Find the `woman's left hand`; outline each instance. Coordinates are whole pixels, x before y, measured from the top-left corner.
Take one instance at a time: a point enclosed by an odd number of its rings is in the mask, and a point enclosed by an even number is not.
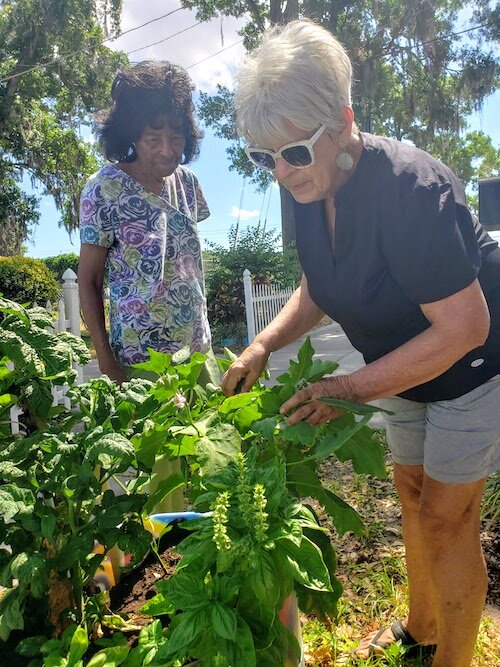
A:
[[[293,425],[300,421],[305,421],[313,425],[318,425],[336,419],[344,413],[340,410],[316,399],[324,397],[337,398],[347,400],[356,400],[351,389],[348,374],[325,379],[310,385],[294,394],[290,399],[283,404],[280,410],[282,414],[292,413],[288,418],[288,424]]]

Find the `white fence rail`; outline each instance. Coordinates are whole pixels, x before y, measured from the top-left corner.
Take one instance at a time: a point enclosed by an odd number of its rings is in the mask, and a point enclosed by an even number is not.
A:
[[[292,286],[286,287],[274,283],[267,284],[253,283],[251,277],[250,271],[245,269],[243,275],[247,328],[248,342],[251,343],[257,334],[264,329],[279,312],[292,295],[296,288]]]
[[[77,276],[72,269],[67,269],[62,276],[63,281],[62,286],[62,297],[56,304],[46,303],[46,309],[50,314],[57,308],[57,319],[54,319],[54,328],[58,330],[67,330],[80,338],[80,310],[79,293],[77,281]],[[66,385],[61,387],[55,387],[52,389],[53,401],[53,406],[63,404],[69,408],[70,406],[70,400],[66,395],[68,388]],[[13,406],[10,410],[10,418],[11,432],[14,436],[20,432],[20,423],[19,418],[22,414],[22,410],[17,406]],[[77,384],[83,383],[83,368],[75,364],[74,367],[77,372]]]

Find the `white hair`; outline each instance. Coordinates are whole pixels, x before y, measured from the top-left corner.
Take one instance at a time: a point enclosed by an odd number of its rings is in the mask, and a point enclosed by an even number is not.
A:
[[[324,28],[308,20],[301,19],[271,29],[266,32],[259,47],[247,57],[236,77],[237,87],[235,98],[236,119],[239,132],[252,145],[266,147],[280,140],[287,140],[289,135],[283,122],[287,119],[300,129],[313,131],[323,124],[331,133],[343,129],[338,117],[343,108],[351,106],[352,66],[346,51],[339,41]]]

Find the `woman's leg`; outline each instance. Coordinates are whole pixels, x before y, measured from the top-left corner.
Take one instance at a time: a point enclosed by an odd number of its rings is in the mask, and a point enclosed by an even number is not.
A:
[[[433,662],[433,667],[470,667],[487,590],[487,573],[480,542],[480,506],[485,480],[464,484],[447,484],[435,481],[424,474],[421,499],[420,516],[421,533],[423,538],[424,552],[434,591],[434,607],[437,624],[437,650]]]
[[[446,484],[433,480],[423,473],[421,466],[401,466],[395,463],[395,481],[402,504],[403,530],[408,573],[409,595],[409,612],[406,628],[420,644],[438,644],[432,667],[470,667],[487,590],[487,573],[480,542],[480,506],[485,480],[466,484]],[[356,652],[359,657],[368,658],[369,648],[374,632],[362,641]],[[395,640],[389,628],[377,640],[389,644]]]
[[[426,552],[426,537],[422,532],[420,515],[422,486],[424,477],[423,466],[407,466],[394,463],[394,479],[399,498],[402,506],[402,523],[408,579],[408,595],[409,611],[407,621],[404,626],[416,641],[422,644],[435,644],[437,639],[436,614],[432,575]]]
[[[420,503],[422,486],[424,475],[422,466],[414,465],[403,465],[394,463],[394,474],[395,484],[402,507],[403,536],[408,574],[409,596],[409,614],[405,626],[409,633],[421,644],[435,644],[437,639],[436,632],[436,619],[435,615],[433,581],[427,560],[425,546],[420,523]],[[370,651],[369,646],[376,633],[375,631],[364,638],[354,653],[361,658],[367,659]],[[395,639],[389,626],[377,641],[388,644],[393,643]],[[382,653],[384,649],[371,649]]]

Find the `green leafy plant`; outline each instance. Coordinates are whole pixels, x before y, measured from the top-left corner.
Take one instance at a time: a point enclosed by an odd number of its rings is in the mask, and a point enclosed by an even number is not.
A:
[[[54,387],[73,384],[77,375],[72,362],[83,365],[90,361],[90,356],[84,343],[77,337],[64,331],[54,331],[52,317],[42,308],[37,307],[27,309],[8,299],[0,298],[0,440],[10,437],[9,409],[16,404],[22,409],[21,426],[25,434],[29,434],[44,424],[60,411],[60,407],[52,407],[53,397],[51,391]]]
[[[79,257],[78,254],[71,252],[67,253],[62,253],[55,256],[44,258],[42,260],[49,270],[53,273],[57,280],[61,280],[64,272],[69,268],[73,270],[76,274],[78,270]]]
[[[14,300],[19,303],[31,305],[35,303],[44,304],[48,301],[54,301],[58,299],[61,292],[61,288],[54,275],[47,267],[42,260],[15,256],[17,257],[0,257],[0,278],[1,292],[5,298]]]
[[[226,398],[208,388],[206,392],[198,387],[195,402],[190,406],[188,401],[175,418],[186,425],[168,426],[170,446],[185,454],[190,465],[190,491],[195,506],[202,511],[212,510],[212,517],[191,522],[188,527],[194,533],[178,545],[182,559],[173,577],[157,584],[158,595],[145,604],[144,613],[171,616],[166,643],[155,659],[174,660],[199,659],[203,665],[282,665],[290,653],[298,660],[300,648],[295,637],[280,619],[279,613],[288,597],[294,592],[303,611],[334,617],[341,587],[335,577],[336,557],[329,540],[312,511],[299,501],[299,497],[312,496],[319,500],[331,517],[339,533],[363,531],[361,519],[352,507],[322,485],[318,469],[319,463],[334,453],[340,461],[352,460],[356,471],[385,476],[384,451],[366,424],[375,408],[337,401],[346,414],[340,419],[317,428],[305,423],[289,426],[279,411],[281,404],[306,382],[313,382],[334,371],[337,364],[313,359],[314,352],[308,339],[286,373],[278,378],[279,385],[270,389],[256,385],[251,392]],[[178,390],[176,378],[168,374],[161,380]],[[161,429],[161,417],[155,414],[153,421]],[[143,366],[151,371],[157,360]],[[145,442],[136,442],[139,454]]]
[[[105,376],[70,390],[74,410],[49,411],[37,430],[5,439],[0,458],[0,507],[3,519],[0,530],[0,582],[8,591],[0,601],[0,637],[6,639],[15,630],[22,641],[18,650],[49,667],[56,665],[181,665],[196,659],[207,665],[282,665],[289,656],[299,657],[300,645],[280,614],[283,606],[296,595],[301,610],[334,618],[341,587],[335,577],[336,557],[328,538],[313,512],[299,498],[314,497],[324,506],[339,533],[364,531],[358,513],[321,483],[319,467],[332,454],[342,461],[350,459],[358,472],[385,475],[383,450],[366,423],[374,408],[342,402],[343,417],[317,428],[304,423],[290,426],[279,412],[282,403],[307,382],[313,382],[334,371],[337,364],[315,360],[309,338],[274,388],[257,385],[249,393],[226,398],[216,386],[197,384],[206,357],[196,352],[188,361],[184,352],[172,356],[150,351],[149,361],[137,367],[159,375],[155,383],[137,378],[119,388]],[[172,490],[186,484],[194,508],[212,515],[190,523],[191,534],[178,545],[182,558],[174,577],[157,585],[158,594],[143,608],[148,615],[161,617],[141,633],[139,644],[131,649],[118,631],[101,643],[101,648],[89,643],[95,623],[106,623],[116,631],[123,623],[107,612],[104,596],[91,594],[90,583],[103,557],[116,544],[138,562],[151,546],[151,536],[144,530],[143,519]],[[143,491],[155,462],[159,459],[182,459],[182,472],[161,480],[149,498]],[[11,304],[5,314],[28,325],[26,311]],[[96,540],[102,545],[104,554],[93,553]],[[222,371],[231,362],[219,359]],[[33,373],[46,371],[38,364]],[[114,481],[116,492],[106,487]]]
[[[26,437],[12,437],[0,454],[0,506],[2,517],[0,540],[4,546],[0,551],[0,584],[9,590],[0,601],[0,638],[6,640],[12,630],[29,630],[31,618],[44,619],[37,633],[58,636],[70,622],[87,623],[89,613],[85,599],[91,594],[86,589],[107,552],[116,544],[125,552],[134,555],[134,562],[140,560],[150,548],[150,535],[143,526],[141,512],[147,496],[140,492],[143,482],[149,480],[147,467],[137,465],[133,444],[127,436],[130,421],[140,415],[141,405],[147,401],[150,382],[134,380],[122,391],[104,377],[71,390],[75,410],[59,413],[47,425]],[[129,475],[126,484],[117,477],[126,471]],[[102,545],[102,553],[93,553],[96,542]],[[107,486],[113,479],[118,487],[113,490]]]

